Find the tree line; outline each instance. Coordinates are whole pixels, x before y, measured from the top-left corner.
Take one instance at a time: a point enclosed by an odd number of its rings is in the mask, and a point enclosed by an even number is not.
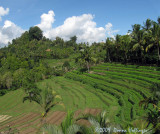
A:
[[[126,64],[128,63],[142,65],[151,65],[155,64],[159,66],[160,62],[160,50],[159,46],[160,42],[160,18],[158,18],[156,22],[149,19],[144,22],[143,26],[139,24],[134,24],[131,31],[130,29],[127,35],[118,35],[114,38],[108,37],[105,42],[93,43],[90,46],[89,43],[77,43],[77,37],[75,36],[71,37],[69,41],[65,41],[61,38],[57,36],[55,40],[51,40],[43,36],[42,30],[36,26],[31,28],[27,31],[22,34],[21,37],[12,40],[12,43],[8,43],[8,47],[0,48],[0,94],[4,94],[8,89],[16,89],[22,86],[22,80],[36,82],[42,80],[51,76],[52,75],[57,73],[55,69],[50,67],[46,61],[45,63],[45,59],[58,59],[69,58],[72,54],[76,55],[75,59],[75,63],[78,64],[81,69],[90,71],[90,66],[104,62],[118,62]],[[64,74],[59,72],[58,75]],[[23,78],[20,77],[23,76]]]
[[[145,21],[143,26],[139,24],[134,24],[131,31],[130,29],[127,35],[116,35],[115,39],[111,38],[107,38],[106,41],[105,45],[106,53],[107,53],[105,61],[110,61],[108,62],[115,61],[113,62],[131,63],[144,65],[149,64],[155,64],[159,65],[160,59],[160,18],[158,18],[156,22],[149,19],[148,19]]]

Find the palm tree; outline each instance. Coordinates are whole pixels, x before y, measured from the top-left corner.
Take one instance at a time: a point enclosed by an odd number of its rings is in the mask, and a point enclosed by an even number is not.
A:
[[[63,106],[65,105],[61,102],[56,100],[59,99],[61,100],[61,97],[60,96],[55,94],[55,93],[48,89],[46,89],[42,91],[42,93],[37,100],[37,102],[41,107],[43,111],[42,116],[42,121],[44,117],[45,118],[50,110],[55,106],[58,105],[62,105]]]
[[[44,133],[45,130],[48,134],[63,134],[62,130],[58,127],[59,126],[49,124],[45,124],[42,128]]]
[[[119,52],[121,45],[121,35],[117,34],[115,40],[115,48],[117,49],[115,49],[118,60],[120,58],[118,57],[120,53]]]
[[[160,25],[159,25],[156,23],[153,24],[152,35],[153,45],[157,45],[157,48],[158,60],[160,60],[160,51],[159,49],[160,45],[159,47],[160,41]]]
[[[105,46],[106,52],[106,60],[110,62],[111,62],[111,50],[113,43],[113,38],[109,38],[109,36],[106,40]]]
[[[151,86],[150,90],[151,88],[151,94],[153,94],[149,97],[144,99],[145,100],[140,101],[139,105],[142,106],[144,105],[144,109],[148,108],[148,105],[151,104],[154,106],[152,107],[156,107],[154,108],[159,109],[158,104],[160,100],[160,84],[154,83],[153,86]]]
[[[129,35],[125,35],[121,37],[121,43],[122,41],[121,48],[123,52],[124,50],[125,60],[125,64],[128,60],[128,52],[129,52],[131,48],[130,49],[131,37]]]
[[[157,20],[159,25],[160,25],[160,15]]]
[[[26,90],[28,91],[28,96],[24,97],[23,102],[27,100],[30,100],[30,102],[34,101],[34,102],[38,103],[41,107],[43,111],[42,112],[42,122],[44,121],[46,120],[44,120],[48,113],[53,107],[57,105],[61,105],[64,106],[63,103],[62,103],[59,101],[57,101],[58,98],[58,100],[60,99],[61,101],[61,97],[54,92],[53,90],[53,93],[51,89],[47,84],[47,86],[44,90],[43,89],[41,93],[37,91],[40,91],[37,87],[35,88],[32,87],[32,90],[28,90],[30,91]]]
[[[98,134],[112,134],[114,130],[114,128],[121,129],[120,125],[118,125],[111,123],[109,118],[107,117],[106,116],[107,112],[106,111],[102,111],[98,116],[94,116],[90,114],[83,115],[83,116],[78,118],[77,120],[84,119],[89,121],[91,125],[90,130],[91,133]]]
[[[157,47],[157,53],[159,62],[160,60],[160,45],[159,47],[160,43],[160,18],[157,19],[158,23],[154,22],[151,23],[153,23],[153,27],[152,27],[150,32],[149,32],[151,36],[150,38],[150,42],[152,42],[146,47],[146,51],[147,51],[151,48],[155,46]]]
[[[69,111],[68,111],[67,115],[64,121],[62,122],[60,127],[54,125],[48,124],[46,124],[41,128],[48,132],[48,134],[93,134],[88,132],[90,131],[86,128],[86,127],[78,125],[78,123],[77,125],[75,121],[77,121],[73,119],[73,112]]]
[[[95,58],[93,58],[92,53],[92,51],[90,47],[88,46],[87,46],[83,49],[81,49],[81,55],[80,56],[76,58],[76,62],[80,63],[80,65],[84,65],[87,67],[88,73],[90,71],[90,67],[91,63],[96,62]]]
[[[31,101],[29,102],[36,101],[37,101],[38,98],[37,97],[39,96],[41,91],[35,84],[31,83],[27,83],[24,87],[23,85],[23,88],[25,92],[25,93],[28,95],[23,98],[23,103],[27,100]]]
[[[152,127],[147,125],[149,124],[145,121],[143,120],[137,120],[133,122],[137,124],[135,125],[130,125],[124,130],[127,130],[126,134],[154,134],[154,131]]]
[[[152,38],[152,31],[153,25],[153,21],[149,19],[148,18],[144,24],[143,31],[144,29],[144,36],[145,44],[144,48],[146,53],[147,53],[149,49],[153,46],[151,38]]]
[[[151,93],[153,94],[149,97],[144,99],[145,100],[140,101],[139,105],[142,107],[144,104],[144,109],[147,109],[148,107],[148,111],[149,109],[147,120],[148,118],[149,123],[153,124],[153,126],[156,132],[160,132],[160,108],[159,106],[160,102],[159,104],[160,100],[160,84],[155,83],[151,88]],[[153,110],[153,108],[151,109],[149,108],[149,104],[152,104],[154,108]]]
[[[132,50],[136,52],[136,57],[138,57],[138,51],[140,53],[140,57],[141,57],[143,63],[144,48],[145,43],[145,39],[144,36],[145,38],[144,34],[145,36],[144,30],[141,30],[141,25],[137,24],[136,24],[131,27],[133,27],[133,31],[131,36],[132,36],[134,44]]]
[[[149,19],[148,18],[144,24],[144,27],[143,27],[146,31],[151,32],[152,23],[153,22]]]

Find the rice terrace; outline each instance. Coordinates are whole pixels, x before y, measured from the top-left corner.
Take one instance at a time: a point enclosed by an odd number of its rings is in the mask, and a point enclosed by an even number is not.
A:
[[[38,83],[39,88],[43,88],[44,83],[46,84],[50,84],[53,90],[59,94],[62,98],[63,104],[64,102],[65,110],[61,107],[57,106],[52,109],[54,110],[50,112],[46,118],[46,122],[53,124],[60,125],[67,113],[66,109],[72,109],[75,113],[79,114],[81,112],[95,114],[101,113],[99,109],[105,109],[108,111],[107,116],[109,116],[114,122],[119,123],[130,124],[132,121],[140,116],[144,115],[145,111],[139,108],[139,101],[145,97],[149,97],[150,94],[149,89],[153,82],[159,82],[160,76],[160,71],[155,71],[155,68],[149,67],[140,66],[137,68],[133,65],[126,65],[110,63],[104,63],[99,65],[92,67],[92,73],[87,73],[79,74],[78,71],[67,72],[64,76],[52,77],[43,81]],[[25,94],[21,88],[15,91],[11,91],[5,95],[0,98],[0,114],[1,112],[0,121],[0,130],[5,129],[8,125],[21,131],[19,132],[25,134],[28,133],[35,133],[38,129],[41,124],[41,112],[40,114],[41,108],[35,103],[26,102],[24,104],[22,101]]]
[[[113,37],[108,37],[103,41],[88,43],[78,41],[79,36],[72,36],[67,40],[57,36],[52,40],[44,36],[41,25],[31,27],[28,31],[23,32],[20,37],[15,38],[4,47],[0,48],[0,134],[124,134],[160,134],[160,16],[156,21],[149,19],[144,21],[143,25],[137,24],[132,25],[132,29],[125,35],[118,34]],[[53,14],[50,10],[48,14]]]

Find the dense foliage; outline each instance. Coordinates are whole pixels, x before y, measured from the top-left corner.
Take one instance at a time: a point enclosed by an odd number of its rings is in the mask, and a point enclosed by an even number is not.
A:
[[[29,31],[24,32],[20,37],[12,40],[12,43],[8,43],[8,47],[0,48],[0,96],[11,90],[15,90],[20,88],[24,89],[27,96],[25,96],[23,101],[29,100],[30,101],[38,101],[39,104],[44,106],[44,114],[46,114],[51,107],[46,108],[44,104],[45,100],[41,97],[37,99],[36,97],[40,96],[40,92],[35,83],[48,78],[54,75],[56,76],[60,76],[67,72],[69,72],[64,76],[75,81],[79,81],[107,94],[112,98],[113,97],[121,108],[116,115],[115,120],[120,123],[122,121],[127,124],[143,114],[144,110],[138,110],[138,102],[143,99],[142,104],[149,110],[147,114],[149,122],[153,125],[154,128],[159,128],[159,83],[159,74],[155,73],[151,74],[146,68],[146,73],[141,72],[145,67],[140,70],[138,65],[156,65],[157,67],[153,72],[159,70],[160,60],[160,17],[157,22],[147,19],[142,27],[139,23],[132,26],[132,30],[129,30],[128,35],[118,35],[114,38],[107,38],[105,42],[93,43],[89,47],[89,43],[76,43],[77,37],[75,36],[71,37],[69,41],[65,41],[61,38],[57,36],[55,40],[51,40],[43,36],[42,30],[37,26],[29,28]],[[60,67],[50,66],[47,60],[54,59],[65,59],[70,58],[72,55],[78,68],[73,68],[69,61],[65,61]],[[128,68],[124,68],[120,66],[115,68],[108,64],[107,67],[102,65],[91,68],[92,66],[103,62],[117,62],[125,64],[135,64],[137,72]],[[145,88],[155,83],[158,85],[154,88],[152,96],[150,98]],[[52,104],[53,96],[49,96],[50,100],[48,104]],[[48,98],[49,92],[44,93],[44,98]],[[154,105],[155,109],[148,107],[149,103]],[[131,85],[128,85],[123,80],[124,79],[129,81]],[[103,102],[109,107],[109,102],[105,101]],[[132,90],[128,90],[129,86],[132,86]],[[122,120],[118,120],[121,115]],[[103,100],[102,96],[98,97]],[[73,69],[77,69],[76,71],[72,71]],[[120,78],[123,81],[118,81]],[[157,129],[158,133],[159,129]]]
[[[60,75],[55,68],[51,68],[45,60],[46,59],[58,59],[67,58],[72,54],[74,53],[74,49],[73,45],[75,44],[75,37],[71,38],[71,42],[69,46],[65,45],[69,43],[69,40],[68,42],[62,41],[64,40],[58,37],[57,36],[56,40],[52,41],[43,36],[41,29],[36,26],[37,27],[31,27],[29,30],[22,34],[22,36],[16,39],[13,39],[12,43],[13,44],[9,43],[8,47],[1,48],[0,51],[0,95],[4,94],[8,91],[17,89],[31,83],[34,83],[47,78],[54,74],[56,75]]]
[[[160,22],[159,24],[160,17],[157,22],[147,19],[143,26],[136,24],[132,26],[132,28],[127,35],[116,35],[115,39],[113,38],[107,38],[105,44],[104,42],[98,43],[94,43],[90,46],[85,43],[76,44],[77,37],[75,36],[71,37],[69,41],[64,41],[62,38],[58,37],[54,40],[47,39],[43,34],[41,29],[37,26],[29,28],[29,31],[24,32],[19,38],[13,39],[12,43],[9,43],[8,47],[1,48],[0,51],[0,94],[3,95],[8,90],[20,88],[25,81],[36,82],[45,79],[54,74],[57,75],[63,75],[63,72],[66,72],[70,70],[70,65],[65,63],[61,70],[55,70],[55,68],[51,68],[45,60],[46,59],[58,59],[67,58],[75,53],[78,56],[75,60],[77,64],[79,64],[83,71],[87,70],[90,71],[91,66],[101,62],[116,62],[137,64],[141,64],[145,65],[150,64],[155,64],[159,65],[160,59],[160,52],[159,48],[160,42]]]

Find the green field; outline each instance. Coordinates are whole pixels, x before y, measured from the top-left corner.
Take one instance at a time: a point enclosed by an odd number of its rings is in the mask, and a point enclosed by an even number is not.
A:
[[[75,111],[80,110],[84,110],[87,108],[94,108],[108,111],[108,117],[114,122],[124,124],[131,124],[133,120],[137,119],[146,113],[143,109],[139,107],[139,101],[144,99],[144,97],[149,97],[150,95],[149,87],[154,83],[160,83],[160,71],[156,71],[156,68],[152,67],[141,67],[135,68],[137,66],[117,64],[105,63],[92,67],[91,73],[81,73],[77,71],[68,72],[64,76],[60,76],[56,77],[54,76],[50,78],[37,83],[38,87],[43,90],[46,85],[50,85],[54,91],[62,97],[62,101],[64,104],[65,108],[61,106],[56,106],[52,108],[52,112],[57,111],[63,111],[67,112],[69,110]],[[13,123],[12,127],[17,127],[23,132],[29,128],[35,132],[39,125],[38,119],[40,118],[41,110],[40,106],[34,102],[30,103],[30,101],[22,102],[23,98],[25,95],[23,89],[18,89],[18,90],[10,92],[0,98],[0,115],[8,115],[12,117],[7,120],[0,123],[0,130],[4,130],[6,125],[10,122],[17,121],[21,122],[23,117],[29,118],[22,123]],[[33,118],[32,116],[31,120],[27,115],[32,113]],[[47,117],[52,117],[51,112]],[[52,61],[50,63],[52,66]]]

